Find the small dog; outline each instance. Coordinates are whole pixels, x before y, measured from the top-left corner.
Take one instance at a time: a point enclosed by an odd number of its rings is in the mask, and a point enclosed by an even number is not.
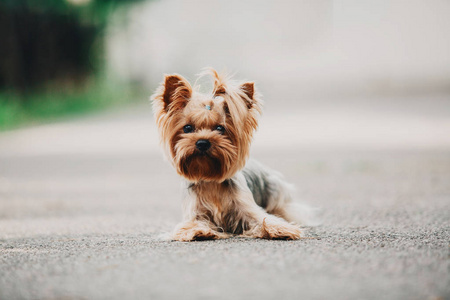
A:
[[[253,82],[237,83],[211,69],[208,73],[214,79],[214,87],[211,94],[202,94],[179,74],[167,75],[152,98],[155,117],[166,156],[179,174],[187,180],[185,192],[183,222],[176,227],[172,236],[173,240],[186,241],[227,238],[235,234],[239,234],[248,237],[271,239],[298,239],[302,236],[299,226],[303,207],[291,201],[289,184],[284,182],[281,175],[253,160],[248,160],[250,146],[253,133],[257,127],[262,104]]]

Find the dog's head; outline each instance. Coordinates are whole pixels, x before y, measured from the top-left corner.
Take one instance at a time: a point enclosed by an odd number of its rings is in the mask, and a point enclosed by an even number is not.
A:
[[[180,175],[193,182],[204,181],[214,181],[221,182],[231,177],[245,165],[248,156],[253,133],[257,127],[261,104],[255,91],[253,82],[247,82],[240,84],[235,84],[211,69],[209,73],[214,78],[214,87],[212,93],[208,94],[199,93],[186,79],[179,75],[167,75],[156,92],[152,97],[153,103],[153,108],[162,143],[168,157]]]

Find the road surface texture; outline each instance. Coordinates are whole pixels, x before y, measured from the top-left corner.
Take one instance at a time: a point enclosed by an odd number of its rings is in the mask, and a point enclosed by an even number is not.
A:
[[[180,180],[161,155],[149,105],[0,133],[0,299],[311,299],[450,299],[449,259],[450,221],[450,102],[448,95],[434,97],[330,101],[307,101],[296,103],[295,107],[275,104],[269,101],[253,146],[253,156],[284,174],[297,188],[297,199],[321,208],[322,225],[305,229],[305,239],[294,241],[271,241],[235,237],[227,240],[184,243],[164,240],[163,236],[181,219]]]

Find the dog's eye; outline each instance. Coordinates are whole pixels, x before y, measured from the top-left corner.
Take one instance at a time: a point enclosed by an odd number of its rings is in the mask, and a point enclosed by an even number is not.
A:
[[[216,130],[220,132],[220,134],[224,134],[225,130],[225,128],[223,126],[219,125],[215,127],[215,131]]]
[[[183,128],[184,133],[189,133],[193,132],[194,129],[193,126],[189,125],[185,125]]]

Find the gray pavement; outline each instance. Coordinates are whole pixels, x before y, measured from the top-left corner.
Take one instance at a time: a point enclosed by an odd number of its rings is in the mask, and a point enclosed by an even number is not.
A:
[[[270,102],[254,144],[254,157],[285,174],[286,178],[297,186],[297,199],[322,208],[322,226],[305,229],[306,239],[295,241],[272,241],[236,238],[226,240],[185,243],[167,241],[162,238],[180,219],[179,178],[163,159],[158,147],[150,108],[145,106],[13,131],[0,133],[0,299],[435,299],[450,299],[449,254],[450,224],[450,144],[445,132],[450,132],[450,104],[439,98],[421,110],[424,102],[398,98],[386,107],[380,101],[349,103],[322,102],[292,111],[272,110]],[[306,121],[319,120],[308,128]]]

